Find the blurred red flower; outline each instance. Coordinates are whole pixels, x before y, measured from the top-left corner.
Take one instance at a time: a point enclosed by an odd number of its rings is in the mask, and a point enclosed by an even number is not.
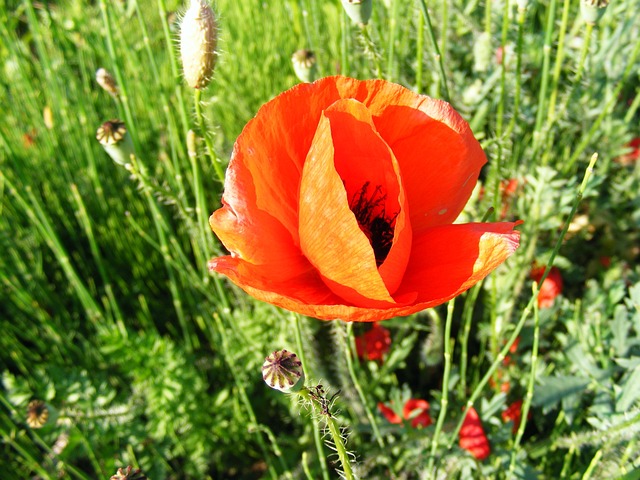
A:
[[[539,308],[547,308],[552,306],[556,297],[562,293],[563,287],[563,280],[559,269],[554,266],[545,280],[539,287],[538,304]],[[546,267],[534,267],[529,276],[538,283],[543,275]]]
[[[359,80],[338,76],[298,85],[265,104],[236,140],[226,176],[222,205],[210,218],[210,226],[231,254],[210,260],[210,269],[224,275],[254,297],[292,311],[326,320],[373,321],[408,315],[443,303],[472,287],[508,258],[519,245],[519,232],[513,230],[518,222],[453,224],[470,197],[486,157],[468,125],[449,104],[413,92],[401,86],[382,80]]]
[[[473,406],[468,411],[459,434],[459,443],[460,447],[469,451],[473,456],[479,460],[483,460],[489,456],[490,452],[490,446],[489,441],[485,433],[479,415]]]
[[[630,152],[615,159],[620,164],[628,166],[633,165],[640,159],[640,137],[636,137],[630,141],[627,145],[628,148],[630,148]]]
[[[355,340],[357,356],[361,359],[365,359],[377,361],[382,361],[383,357],[389,350],[391,343],[391,338],[389,330],[379,325],[378,323],[374,323],[372,328],[362,335],[356,337]]]
[[[422,427],[426,427],[432,424],[432,420],[429,414],[430,405],[426,400],[420,399],[408,399],[403,408],[403,418],[406,420],[411,420],[411,425],[413,428]],[[378,403],[378,408],[382,415],[392,424],[402,424],[402,418],[392,409],[381,402]]]
[[[502,412],[502,418],[504,422],[512,421],[513,425],[512,429],[513,433],[516,433],[520,425],[521,421],[522,407],[523,401],[524,400],[520,399],[508,406],[506,410]]]

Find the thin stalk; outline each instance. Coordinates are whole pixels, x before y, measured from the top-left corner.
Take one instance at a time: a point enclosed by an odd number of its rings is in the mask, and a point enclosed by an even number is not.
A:
[[[555,110],[559,81],[562,69],[562,65],[564,54],[564,47],[569,15],[570,0],[564,0],[560,31],[556,53],[554,69],[551,86],[551,92],[549,100],[547,119],[547,129],[549,129],[555,120]]]
[[[349,63],[349,50],[348,46],[349,30],[349,25],[350,25],[348,17],[345,11],[343,10],[341,18],[341,42],[340,46],[341,58],[341,73],[348,76],[350,68]]]
[[[400,4],[399,0],[392,0],[391,9],[391,16],[389,20],[389,37],[387,51],[387,56],[386,79],[390,81],[394,81],[394,64],[395,48],[397,28],[398,18],[398,9]]]
[[[196,119],[200,133],[204,139],[208,155],[211,161],[219,181],[224,184],[225,175],[219,160],[216,155],[210,135],[207,129],[206,123],[202,112],[201,103],[201,89],[194,89],[194,102]]]
[[[329,480],[329,473],[326,461],[323,442],[321,437],[319,425],[314,420],[312,423],[313,428],[314,440],[318,456],[318,460],[320,464],[323,480]],[[303,344],[302,335],[301,320],[300,315],[296,314],[295,317],[295,333],[297,348],[297,354],[302,364],[302,368],[307,378],[310,378],[312,374],[306,361],[305,350]]]
[[[545,106],[547,98],[547,92],[549,80],[550,61],[553,35],[555,28],[555,16],[557,0],[551,0],[548,10],[548,14],[543,49],[543,62],[541,76],[541,83],[538,100],[536,120],[533,134],[534,144],[534,152],[536,151],[542,135],[542,128]]]
[[[448,404],[449,385],[452,361],[452,355],[455,340],[451,338],[451,329],[455,302],[455,298],[448,302],[447,309],[447,317],[445,322],[444,343],[444,368],[442,388],[442,398],[440,404],[440,410],[431,442],[431,448],[427,470],[429,472],[434,472],[434,467],[440,432],[442,431],[447,412]]]
[[[640,87],[637,87],[635,93],[634,98],[624,118],[624,123],[629,124],[635,115],[636,112],[640,106]]]
[[[418,14],[418,23],[416,45],[416,92],[420,94],[422,91],[423,75],[424,53],[424,16]]]
[[[502,349],[469,398],[465,406],[465,409],[451,437],[448,447],[450,450],[458,435],[469,408],[473,406],[475,401],[479,396],[483,388],[509,352],[509,350],[519,335],[537,299],[537,295],[531,297],[522,314],[511,335]],[[598,157],[598,155],[594,154],[586,170],[581,184],[577,191],[573,205],[564,227],[559,237],[547,263],[545,271],[538,283],[540,286],[547,277],[558,253],[571,223],[579,205]]]
[[[514,111],[506,133],[507,138],[512,133],[519,115],[522,85],[522,58],[524,29],[524,25],[526,13],[526,9],[518,9],[518,16],[517,20],[518,26],[518,34],[516,46],[516,63],[515,82],[514,105]],[[513,157],[515,161],[515,155]]]
[[[434,50],[434,57],[439,67],[440,81],[444,92],[443,97],[445,101],[450,102],[450,95],[445,74],[442,56],[437,42],[426,4],[425,0],[420,0],[421,11],[426,23],[428,34]]]
[[[508,27],[510,24],[509,16],[510,6],[509,0],[506,0],[504,8],[501,37],[502,58],[501,67],[500,90],[500,96],[498,106],[496,124],[496,136],[501,139],[503,126],[503,119],[506,101],[506,78],[507,52],[506,47],[507,41]],[[487,2],[489,5],[491,2]]]
[[[521,419],[511,451],[511,456],[510,460],[508,478],[512,477],[514,473],[516,464],[516,459],[519,448],[525,429],[533,397],[536,375],[538,357],[540,333],[539,311],[537,302],[533,302],[534,320],[534,337],[531,355],[530,375],[528,381],[526,395],[521,410]],[[532,288],[532,294],[533,298],[537,298],[538,294],[538,284],[533,281]]]
[[[375,44],[370,34],[369,27],[366,25],[361,25],[360,30],[364,44],[365,52],[366,54],[370,55],[371,59],[373,60],[377,78],[382,79],[383,77],[381,64],[378,52],[377,52]]]
[[[385,445],[382,435],[380,433],[375,416],[374,416],[368,403],[355,371],[353,363],[352,355],[355,340],[353,333],[353,323],[349,322],[346,327],[347,341],[344,345],[344,352],[348,370],[352,381],[357,392],[373,431],[376,440],[380,448],[383,449]]]
[[[482,282],[480,282],[471,289],[465,300],[465,303],[463,309],[463,325],[460,342],[461,357],[460,362],[460,381],[458,390],[460,398],[466,398],[467,380],[468,348],[468,344],[474,308],[480,291]]]

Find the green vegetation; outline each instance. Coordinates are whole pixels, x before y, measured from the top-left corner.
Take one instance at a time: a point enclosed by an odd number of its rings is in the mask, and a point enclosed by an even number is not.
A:
[[[211,84],[197,98],[181,77],[174,15],[187,7],[173,0],[79,1],[44,2],[0,0],[0,309],[0,478],[108,478],[128,464],[141,469],[148,478],[338,478],[339,458],[324,442],[323,400],[345,436],[354,474],[361,478],[640,478],[640,146],[631,142],[640,136],[640,0],[613,1],[596,25],[585,24],[578,0],[402,2],[398,0],[374,1],[373,15],[366,31],[351,23],[338,0],[218,0],[220,55]],[[393,340],[382,362],[357,359],[354,340],[371,327],[301,318],[252,299],[222,277],[208,273],[207,261],[224,251],[207,224],[208,215],[220,206],[222,174],[236,137],[262,104],[297,83],[291,63],[291,54],[302,47],[315,51],[319,75],[343,74],[362,79],[380,77],[452,103],[471,125],[489,160],[463,216],[466,221],[523,219],[520,249],[491,276],[449,304],[408,317],[382,322]],[[292,397],[268,388],[259,374],[265,356],[283,347],[304,356],[307,385],[324,389],[301,407]],[[96,139],[96,128],[115,117],[124,121],[137,154],[126,167],[112,161]],[[492,448],[489,456],[481,462],[457,444],[463,409],[472,399]],[[422,428],[390,423],[376,406],[380,401],[400,412],[409,398],[429,400],[432,425]],[[539,307],[532,294],[531,268],[552,262],[562,274],[562,294]],[[516,434],[501,413],[519,399],[531,414]],[[95,82],[98,68],[112,72],[120,93],[112,96]],[[43,400],[50,416],[42,427],[27,411],[30,400]],[[195,156],[189,156],[188,130],[198,133]],[[595,152],[599,157],[592,174],[586,167]]]

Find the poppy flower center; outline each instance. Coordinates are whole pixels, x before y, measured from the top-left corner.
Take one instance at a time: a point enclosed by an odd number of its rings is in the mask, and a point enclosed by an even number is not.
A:
[[[349,204],[351,210],[354,214],[361,230],[367,237],[373,249],[378,268],[384,262],[391,248],[393,241],[395,224],[397,213],[390,215],[386,214],[385,204],[387,196],[379,185],[374,188],[370,188],[370,182],[365,182],[361,189],[354,194]]]

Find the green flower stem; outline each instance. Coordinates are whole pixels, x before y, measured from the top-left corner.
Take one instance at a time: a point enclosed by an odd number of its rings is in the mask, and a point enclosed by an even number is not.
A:
[[[543,120],[549,80],[550,61],[552,46],[553,34],[555,30],[555,17],[557,0],[551,0],[549,5],[545,36],[543,48],[543,62],[541,76],[542,81],[540,87],[538,100],[536,121],[533,136],[534,152],[531,156],[534,158],[541,142]]]
[[[538,357],[540,334],[540,328],[538,302],[533,302],[534,320],[534,337],[531,355],[531,359],[530,374],[527,385],[527,389],[524,401],[521,408],[521,419],[511,451],[511,456],[507,478],[512,478],[515,471],[516,460],[520,445],[525,429],[533,397],[536,375]],[[532,297],[537,299],[538,293],[538,283],[532,282]]]
[[[374,63],[376,73],[376,77],[379,79],[383,78],[381,65],[380,60],[375,44],[372,39],[370,33],[368,25],[362,25],[360,29],[364,43],[365,53],[368,53],[371,57]]]
[[[391,0],[391,15],[389,21],[389,31],[387,47],[387,56],[386,79],[393,82],[395,77],[394,71],[395,49],[398,19],[398,11],[400,3],[400,0]]]
[[[508,29],[511,22],[507,13],[505,13],[503,19],[501,37],[502,56],[500,86],[500,96],[498,106],[496,122],[496,137],[501,138],[503,130],[503,121],[506,98],[506,77],[507,53],[506,49]],[[509,0],[506,0],[504,8],[505,12],[510,12],[510,5]],[[489,5],[491,2],[487,2]]]
[[[209,157],[212,163],[217,176],[220,182],[224,184],[225,179],[225,175],[219,160],[216,155],[211,138],[207,130],[206,123],[202,112],[201,103],[201,89],[194,89],[194,99],[196,119],[199,130],[200,128],[200,133],[204,139]]]
[[[431,22],[425,0],[420,0],[420,7],[427,27],[427,31],[434,50],[434,57],[439,67],[440,80],[443,90],[443,99],[448,102],[450,101],[450,96],[445,73],[441,53],[437,42],[435,38],[435,34]]]
[[[351,352],[354,351],[354,346],[353,323],[349,322],[346,327],[347,335],[347,343],[344,350],[348,370],[352,381],[357,392],[373,431],[376,440],[381,449],[385,448],[385,444],[382,436],[379,430],[376,419],[371,410],[363,391],[355,371]]]
[[[515,82],[514,105],[514,109],[511,120],[506,132],[506,137],[510,136],[514,129],[519,115],[522,84],[522,57],[524,30],[524,24],[526,16],[526,9],[518,9],[518,15],[517,19],[518,27],[518,34],[516,46],[516,63]],[[514,169],[517,158],[517,155],[512,155],[512,163],[511,168]]]
[[[564,3],[560,28],[554,68],[551,86],[551,90],[547,112],[547,129],[550,129],[555,119],[555,110],[560,76],[562,71],[562,64],[564,56],[564,52],[565,38],[568,24],[570,0],[564,0]]]
[[[305,387],[296,393],[303,399],[305,404],[312,405],[314,408],[319,407],[322,418],[324,418],[340,462],[343,469],[344,478],[348,480],[354,480],[354,476],[340,429],[334,417],[329,410],[330,406],[326,404],[327,400],[323,398],[319,399],[313,392]]]
[[[440,406],[440,410],[431,442],[431,450],[427,470],[429,472],[434,472],[434,466],[440,433],[444,424],[447,412],[449,387],[454,341],[451,337],[451,329],[455,302],[455,298],[448,302],[447,309],[447,317],[445,322],[444,343],[444,368],[442,388],[442,396]]]
[[[634,98],[624,118],[624,123],[629,124],[635,115],[636,112],[640,106],[640,86],[636,88]]]
[[[461,354],[460,365],[460,378],[458,390],[460,398],[466,398],[467,380],[466,376],[468,360],[468,344],[474,307],[481,288],[482,282],[478,282],[470,291],[465,300],[463,311],[463,327],[461,332],[460,345]]]
[[[308,363],[306,361],[305,351],[302,338],[301,316],[295,313],[295,333],[297,348],[297,354],[302,364],[302,368],[307,379],[312,376]],[[322,473],[323,480],[329,480],[329,473],[325,455],[323,442],[321,436],[319,426],[316,421],[312,422],[315,445]]]
[[[519,335],[537,299],[537,295],[533,295],[523,311],[519,321],[516,325],[514,330],[506,343],[467,401],[464,411],[451,437],[448,448],[452,448],[461,428],[469,408],[473,406],[475,401],[479,396],[489,379],[500,365],[509,352],[509,350]],[[581,184],[576,193],[576,196],[570,214],[551,254],[544,273],[538,284],[541,285],[547,277],[559,250],[573,218],[577,210],[598,157],[597,154],[594,154],[586,170]]]
[[[424,49],[424,16],[420,15],[418,17],[418,25],[416,35],[417,35],[416,44],[416,70],[415,74],[416,76],[416,91],[419,95],[422,91],[424,57],[423,53]]]

